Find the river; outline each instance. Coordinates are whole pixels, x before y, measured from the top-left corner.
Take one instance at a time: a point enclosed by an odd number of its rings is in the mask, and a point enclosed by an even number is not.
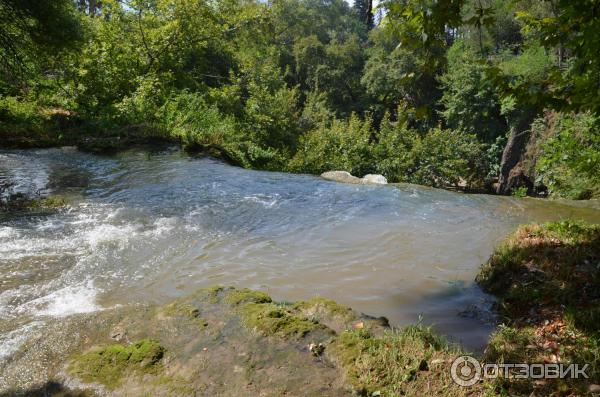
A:
[[[203,287],[219,284],[242,286],[266,291],[277,300],[292,301],[322,295],[371,315],[384,316],[397,326],[419,321],[433,325],[444,335],[470,349],[481,349],[494,327],[489,298],[472,282],[480,265],[487,260],[495,245],[520,223],[561,219],[568,217],[600,222],[600,210],[588,204],[482,195],[470,195],[411,185],[366,186],[335,183],[314,176],[244,170],[208,157],[190,156],[175,148],[134,149],[111,156],[98,156],[67,148],[13,151],[0,151],[0,181],[13,185],[4,194],[20,192],[29,196],[55,194],[67,196],[73,205],[56,213],[0,213],[0,361],[5,360],[22,345],[28,333],[70,314],[89,312],[137,302],[163,302]]]

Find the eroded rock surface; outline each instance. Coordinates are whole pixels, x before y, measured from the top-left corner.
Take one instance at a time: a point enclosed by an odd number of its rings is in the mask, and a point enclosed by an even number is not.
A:
[[[162,306],[140,306],[120,308],[88,315],[76,315],[54,323],[32,335],[20,351],[1,367],[0,395],[36,395],[70,393],[66,395],[103,395],[126,396],[153,395],[167,396],[220,395],[254,395],[337,396],[350,395],[350,389],[342,383],[341,370],[324,358],[308,350],[311,344],[328,347],[336,332],[324,324],[329,322],[338,329],[348,326],[357,316],[351,310],[338,305],[328,310],[329,301],[304,302],[289,307],[275,303],[265,294],[244,289],[214,288],[202,290],[193,295]]]
[[[413,327],[392,331],[386,319],[366,316],[328,299],[318,297],[294,303],[276,303],[265,293],[246,289],[212,287],[161,306],[141,305],[117,308],[91,314],[76,315],[48,324],[29,336],[23,347],[0,366],[0,396],[318,396],[385,395],[422,395],[425,389],[450,391],[446,396],[464,396],[462,389],[449,383],[448,367],[452,354],[427,328]],[[387,353],[388,346],[398,351],[392,355]],[[444,366],[432,367],[435,362],[443,362]]]

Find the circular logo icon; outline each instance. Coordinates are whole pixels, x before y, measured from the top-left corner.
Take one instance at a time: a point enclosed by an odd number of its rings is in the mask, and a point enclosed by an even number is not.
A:
[[[482,371],[480,363],[474,358],[470,356],[459,356],[453,362],[451,368],[451,376],[454,382],[459,385],[465,387],[469,387],[474,385],[481,379]]]

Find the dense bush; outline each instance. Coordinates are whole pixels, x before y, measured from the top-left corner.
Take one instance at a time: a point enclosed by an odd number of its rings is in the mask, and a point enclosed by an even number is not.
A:
[[[482,155],[481,146],[473,135],[469,135],[457,130],[437,129],[430,130],[425,136],[418,138],[412,150],[412,156],[415,162],[414,173],[410,178],[410,182],[432,186],[458,186],[461,179],[466,184],[476,180],[479,173],[478,166],[481,162]]]
[[[0,97],[0,125],[3,130],[7,131],[10,129],[14,130],[14,133],[18,133],[31,128],[39,128],[44,119],[38,108],[37,104],[34,102],[11,96]]]
[[[600,196],[600,124],[598,118],[588,113],[570,114],[558,113],[550,125],[546,124],[548,135],[539,143],[541,152],[536,165],[539,180],[548,187],[550,194],[561,197],[577,199],[584,199]]]
[[[493,143],[499,135],[503,135],[507,129],[506,121],[501,114],[500,102],[497,90],[492,81],[486,77],[486,70],[490,67],[479,60],[474,51],[462,42],[458,40],[448,52],[448,71],[439,78],[443,86],[443,95],[441,101],[444,107],[442,114],[449,128],[462,130],[469,134],[475,134],[480,141],[488,143]]]
[[[322,123],[301,137],[298,146],[298,151],[289,163],[289,169],[296,172],[319,173],[331,170],[343,170],[361,176],[373,170],[374,161],[371,151],[370,138],[372,133],[371,120],[362,121],[357,115],[352,114],[348,120],[334,120],[330,123]]]
[[[303,172],[318,173],[329,170],[344,170],[359,176],[373,172],[382,173],[390,182],[408,182],[436,186],[457,186],[461,180],[467,183],[473,182],[480,173],[479,166],[483,160],[482,145],[478,143],[474,136],[453,130],[433,129],[424,134],[407,127],[407,120],[392,122],[388,118],[384,119],[378,132],[373,129],[370,120],[361,121],[355,114],[347,121],[334,120],[331,125],[321,125],[301,138],[299,150],[290,163],[290,169]]]
[[[413,150],[415,143],[419,138],[419,134],[416,130],[408,128],[405,118],[395,122],[390,121],[387,115],[381,124],[380,131],[377,137],[377,142],[373,149],[374,156],[377,160],[376,165],[376,172],[385,175],[390,181],[399,182],[407,182],[411,181],[411,176],[415,169],[415,163],[413,154]]]

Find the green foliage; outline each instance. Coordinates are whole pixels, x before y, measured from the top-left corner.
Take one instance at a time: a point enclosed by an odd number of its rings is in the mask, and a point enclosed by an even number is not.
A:
[[[597,61],[597,57],[600,50],[600,39],[596,33],[600,28],[600,17],[590,7],[596,7],[585,0],[560,0],[553,3],[551,12],[544,14],[538,14],[528,11],[519,12],[518,16],[524,23],[530,35],[539,39],[541,44],[550,51],[557,51],[559,56],[558,63],[552,73],[553,84],[548,95],[560,100],[554,103],[559,109],[576,110],[589,110],[595,112],[600,111],[600,101],[597,96],[600,89],[600,82],[597,77],[600,70],[600,65]]]
[[[11,96],[7,96],[5,97],[0,97],[0,128],[4,131],[13,130],[13,133],[20,133],[32,127],[38,128],[43,121],[43,117],[39,111],[37,104],[34,102]]]
[[[497,91],[492,81],[486,78],[486,70],[488,66],[484,63],[480,62],[472,50],[458,40],[448,52],[448,70],[439,78],[443,86],[443,94],[441,101],[445,108],[441,113],[447,122],[449,128],[461,130],[469,134],[475,134],[481,142],[493,143],[499,135],[503,135],[508,128],[500,110],[500,102]]]
[[[481,146],[477,142],[474,136],[453,130],[433,129],[415,142],[412,152],[412,156],[415,162],[414,171],[410,178],[410,182],[432,186],[457,186],[462,179],[469,182],[476,178],[478,164],[482,156]]]
[[[600,196],[600,144],[600,134],[598,118],[588,113],[572,114],[558,113],[556,117],[548,138],[541,143],[541,154],[536,165],[538,177],[548,188],[550,193],[556,196],[577,199],[586,199]]]
[[[520,187],[519,187],[512,190],[511,193],[512,196],[521,198],[526,197],[528,192],[528,188],[524,186]]]
[[[373,172],[383,173],[390,181],[405,181],[437,186],[490,184],[498,174],[500,156],[509,131],[528,129],[525,125],[545,108],[559,106],[567,97],[573,107],[594,107],[594,98],[581,90],[585,82],[594,87],[592,79],[596,64],[590,55],[596,40],[578,41],[577,35],[590,36],[597,18],[586,15],[578,26],[568,26],[564,16],[577,14],[572,6],[560,0],[554,10],[544,2],[474,1],[391,0],[380,3],[374,11],[369,0],[358,2],[351,8],[345,0],[279,0],[272,2],[221,0],[207,3],[191,0],[79,2],[79,12],[70,1],[43,2],[0,0],[0,132],[8,145],[77,144],[97,151],[158,136],[178,141],[191,150],[205,150],[244,167],[317,173],[338,169],[361,175]],[[577,125],[563,127],[527,160],[554,194],[573,198],[596,195],[593,167],[597,167],[595,128]],[[380,15],[380,24],[373,26],[373,13]]]
[[[298,151],[289,163],[290,170],[298,172],[306,172],[318,174],[330,170],[344,170],[356,175],[363,175],[371,171],[372,165],[371,147],[369,143],[372,132],[370,120],[361,121],[357,115],[353,114],[348,120],[335,120],[330,124],[323,123],[301,137],[298,147]]]
[[[408,128],[406,120],[391,122],[386,115],[381,125],[379,133],[377,136],[377,143],[373,149],[375,157],[378,160],[376,164],[376,171],[386,176],[389,181],[398,182],[408,182],[412,180],[411,176],[415,169],[415,159],[413,153],[413,148],[417,140],[420,139],[418,132],[413,129]]]
[[[68,0],[42,1],[32,0],[0,0],[0,93],[8,89],[12,90],[16,84],[22,82],[24,76],[35,69],[39,73],[38,68],[51,59],[58,53],[74,47],[80,42],[82,33],[81,25],[72,1]]]
[[[373,4],[373,0],[355,0],[353,6],[356,11],[358,15],[358,19],[365,24],[367,29],[373,29],[374,25]]]

